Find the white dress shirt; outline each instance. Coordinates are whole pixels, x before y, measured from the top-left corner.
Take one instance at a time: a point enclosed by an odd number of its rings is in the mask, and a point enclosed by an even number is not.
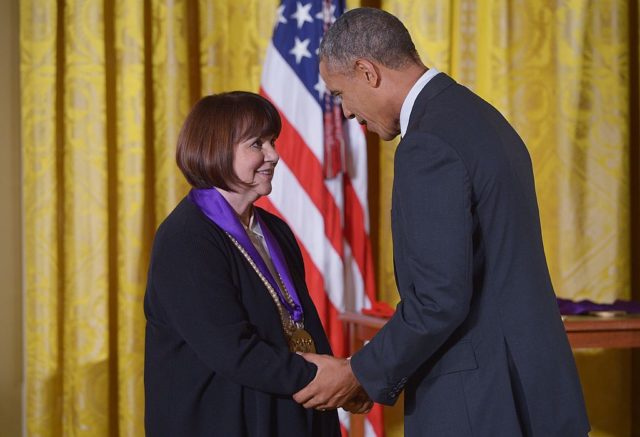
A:
[[[427,83],[440,72],[436,68],[431,68],[418,79],[409,92],[406,97],[401,108],[400,119],[401,136],[405,136],[410,117],[415,101],[417,97]]]

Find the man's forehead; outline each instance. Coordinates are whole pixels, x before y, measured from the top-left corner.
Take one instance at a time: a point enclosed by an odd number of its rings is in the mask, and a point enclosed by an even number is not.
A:
[[[328,73],[327,65],[326,64],[326,60],[325,62],[322,58],[319,63],[319,70],[321,75],[324,76]]]
[[[339,78],[340,74],[338,71],[332,71],[324,61],[321,61],[319,67],[320,73],[325,82],[325,83],[332,82]]]

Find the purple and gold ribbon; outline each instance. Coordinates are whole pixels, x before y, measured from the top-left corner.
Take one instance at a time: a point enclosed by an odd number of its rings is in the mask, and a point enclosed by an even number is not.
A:
[[[303,312],[301,304],[281,249],[276,239],[260,217],[258,210],[254,210],[255,218],[261,227],[268,250],[275,268],[291,298],[293,306],[285,298],[282,290],[253,244],[235,212],[223,196],[215,188],[207,189],[195,189],[190,190],[188,197],[208,218],[234,238],[244,249],[249,255],[262,274],[266,278],[278,295],[279,300],[294,322],[303,323]]]

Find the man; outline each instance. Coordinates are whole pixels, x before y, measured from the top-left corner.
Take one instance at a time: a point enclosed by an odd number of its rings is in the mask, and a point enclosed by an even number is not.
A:
[[[356,120],[386,140],[402,135],[395,157],[395,175],[392,198],[392,229],[396,278],[401,300],[393,317],[368,344],[347,361],[305,353],[305,358],[319,366],[315,379],[293,397],[307,408],[336,408],[366,392],[373,401],[392,406],[403,389],[405,393],[405,432],[407,436],[503,437],[526,436],[563,437],[586,436],[589,430],[579,379],[555,299],[544,254],[530,157],[523,142],[505,119],[493,107],[443,73],[424,67],[407,30],[396,17],[378,9],[360,8],[342,15],[327,31],[320,49],[320,72],[331,94],[341,97],[345,116]]]

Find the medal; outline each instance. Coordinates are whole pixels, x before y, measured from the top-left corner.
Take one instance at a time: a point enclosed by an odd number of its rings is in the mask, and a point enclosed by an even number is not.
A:
[[[317,353],[314,342],[309,332],[302,328],[294,329],[289,338],[289,347],[291,352]]]
[[[267,226],[261,223],[260,215],[254,213],[254,218],[260,226],[268,250],[267,254],[259,251],[249,235],[249,230],[243,227],[234,211],[221,194],[215,189],[192,189],[188,197],[198,206],[209,219],[222,228],[233,244],[243,256],[264,284],[276,307],[280,318],[284,336],[291,352],[316,352],[315,344],[309,332],[304,329],[304,317],[300,299],[294,287],[293,279],[288,271],[284,256],[278,243]],[[268,262],[272,262],[273,266],[269,267]]]

